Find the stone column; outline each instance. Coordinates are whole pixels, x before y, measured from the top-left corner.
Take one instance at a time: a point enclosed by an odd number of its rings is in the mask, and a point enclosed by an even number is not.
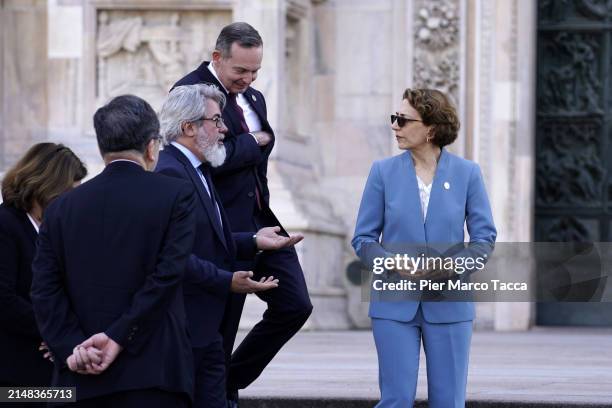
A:
[[[0,77],[0,172],[14,164],[32,144],[46,140],[48,115],[47,94],[47,0],[3,0],[1,11],[0,38]]]
[[[96,141],[92,131],[87,131],[93,127],[92,114],[84,115],[84,86],[83,67],[84,27],[83,2],[72,0],[48,0],[48,15],[47,92],[49,107],[49,117],[48,126],[49,140],[63,143],[70,147],[87,165],[90,176],[97,174],[103,167],[97,148]]]
[[[467,128],[471,136],[465,156],[480,163],[488,190],[498,232],[498,243],[531,242],[533,219],[533,187],[534,179],[533,160],[535,139],[534,126],[536,15],[536,3],[529,0],[475,0],[469,2],[467,13],[469,22],[468,85]],[[533,318],[533,305],[525,303],[478,304],[479,319],[478,325],[499,330],[525,330],[531,325]],[[531,268],[530,264],[518,264],[509,259],[504,261],[502,273],[505,278],[511,277],[514,272]]]
[[[314,45],[311,59],[314,66],[311,84],[314,94],[311,112],[314,125],[314,138],[317,156],[316,169],[319,175],[318,190],[328,199],[342,224],[345,238],[336,256],[341,257],[342,266],[333,271],[346,287],[349,314],[352,324],[357,327],[369,327],[370,321],[367,316],[368,303],[364,302],[357,280],[348,281],[346,269],[356,258],[350,243],[354,230],[356,217],[367,174],[374,161],[394,154],[394,144],[389,125],[389,115],[400,102],[401,92],[409,79],[407,68],[413,63],[405,58],[412,51],[404,40],[411,41],[410,20],[405,17],[412,3],[406,0],[373,1],[365,0],[318,1],[314,7]]]
[[[514,114],[512,119],[510,140],[515,144],[507,159],[512,162],[512,166],[508,171],[508,191],[504,200],[512,207],[504,225],[509,233],[500,240],[511,242],[533,242],[535,182],[535,101],[536,79],[537,3],[529,0],[517,0],[512,8],[513,15],[511,31],[512,51],[510,58],[514,60],[512,81],[515,91],[512,102]],[[495,329],[500,331],[515,330],[526,330],[535,323],[535,305],[531,303],[497,303],[496,308]],[[534,265],[529,264],[514,264],[509,268],[533,270]],[[503,21],[508,18],[499,13],[499,20]],[[509,269],[506,276],[511,276],[513,269]]]

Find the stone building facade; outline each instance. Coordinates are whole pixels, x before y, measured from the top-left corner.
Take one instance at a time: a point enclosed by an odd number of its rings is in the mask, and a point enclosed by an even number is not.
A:
[[[234,20],[247,21],[259,30],[264,40],[264,61],[255,86],[266,95],[270,121],[278,136],[269,171],[272,205],[287,229],[304,233],[306,239],[298,248],[316,309],[307,326],[314,329],[339,329],[369,326],[359,288],[347,279],[346,267],[355,259],[350,243],[362,188],[372,161],[398,153],[389,125],[389,114],[395,111],[407,86],[431,86],[450,93],[458,107],[462,123],[461,135],[450,150],[482,165],[501,242],[525,242],[534,240],[535,129],[537,2],[530,0],[49,0],[0,0],[0,171],[13,163],[31,143],[46,140],[66,143],[85,159],[92,175],[101,170],[91,119],[96,108],[115,95],[134,92],[158,108],[172,83],[209,57],[220,27]],[[478,328],[522,331],[533,325],[536,309],[532,303],[478,303]],[[252,296],[243,324],[250,325],[262,310],[262,303]]]

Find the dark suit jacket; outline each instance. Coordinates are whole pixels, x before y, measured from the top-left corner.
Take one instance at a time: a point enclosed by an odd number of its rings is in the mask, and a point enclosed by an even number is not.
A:
[[[46,209],[33,265],[32,300],[40,332],[55,355],[58,373],[52,384],[56,386],[76,386],[78,398],[84,399],[121,391],[156,387],[173,392],[193,393],[193,360],[187,330],[182,290],[183,273],[193,242],[193,211],[195,195],[191,186],[158,174],[147,172],[134,162],[118,161],[108,165],[101,174],[57,199]],[[102,331],[125,348],[110,367],[99,376],[74,374],[66,368],[65,361],[75,346],[90,336]]]
[[[262,225],[254,224],[254,218],[257,212],[255,188],[258,183],[263,196],[264,214],[271,220],[265,225],[280,225],[269,208],[269,192],[267,184],[267,169],[268,159],[274,145],[274,140],[264,147],[259,147],[252,135],[242,132],[239,120],[235,111],[227,107],[223,111],[222,116],[229,130],[224,141],[228,157],[223,165],[213,170],[213,179],[233,228],[238,231],[253,231]],[[209,63],[205,61],[196,69],[177,82],[174,86],[187,85],[199,83],[211,83],[217,85],[221,91],[226,94],[223,87],[207,68]],[[261,121],[262,129],[274,135],[271,127],[267,120],[267,112],[265,100],[262,93],[250,87],[243,94],[251,105]]]
[[[194,211],[195,221],[195,241],[185,274],[185,303],[192,340],[194,347],[203,347],[219,336],[219,327],[223,316],[226,300],[229,293],[236,259],[252,259],[256,251],[252,232],[240,233],[231,233],[230,223],[221,203],[218,203],[222,219],[222,229],[217,221],[218,216],[197,171],[183,153],[172,145],[167,145],[161,153],[156,171],[166,175],[182,179],[191,183],[197,192],[198,197]]]
[[[30,297],[30,290],[32,279],[31,265],[34,255],[37,234],[25,212],[3,202],[0,206],[0,359],[0,382],[24,386],[49,386],[53,364],[44,359],[38,348],[42,339],[37,327]]]

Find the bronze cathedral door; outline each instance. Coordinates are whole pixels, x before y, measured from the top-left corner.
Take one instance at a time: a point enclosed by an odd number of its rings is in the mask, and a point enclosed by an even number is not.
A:
[[[612,0],[538,0],[538,7],[536,173],[535,240],[547,242],[556,241],[612,241],[612,81]],[[537,309],[537,325],[551,325],[612,326],[612,303],[539,303]]]

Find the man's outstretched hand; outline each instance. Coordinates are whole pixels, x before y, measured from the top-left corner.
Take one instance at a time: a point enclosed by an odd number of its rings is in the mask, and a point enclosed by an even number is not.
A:
[[[294,245],[305,238],[300,234],[295,234],[289,237],[287,237],[277,234],[282,229],[278,226],[273,227],[265,227],[256,232],[256,240],[257,248],[261,250],[275,250]]]
[[[99,375],[107,369],[117,357],[122,350],[122,347],[104,333],[97,333],[75,347],[73,353],[66,361],[69,369],[80,374],[84,374]]]
[[[237,271],[233,273],[231,285],[231,291],[235,293],[252,293],[264,291],[278,287],[279,280],[271,276],[262,278],[258,281],[251,279],[253,275],[253,271]]]

